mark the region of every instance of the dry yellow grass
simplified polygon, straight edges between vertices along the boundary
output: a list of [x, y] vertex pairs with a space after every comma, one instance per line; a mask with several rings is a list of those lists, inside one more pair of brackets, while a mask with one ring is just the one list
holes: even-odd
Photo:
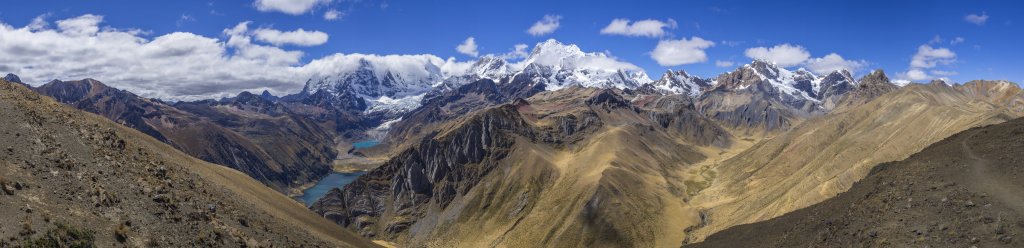
[[903, 159], [928, 145], [968, 128], [1002, 122], [1022, 114], [945, 86], [935, 85], [913, 85], [883, 96], [864, 105], [806, 121], [787, 132], [758, 144], [716, 167], [719, 176], [712, 185], [696, 197], [692, 203], [699, 208], [710, 209], [710, 223], [694, 233], [693, 240], [699, 240], [707, 235], [735, 225], [765, 220], [820, 202], [848, 189], [853, 183], [861, 179], [878, 163]]

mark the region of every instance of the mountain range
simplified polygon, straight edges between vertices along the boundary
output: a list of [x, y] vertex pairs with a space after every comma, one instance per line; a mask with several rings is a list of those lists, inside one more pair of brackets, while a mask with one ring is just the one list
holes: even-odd
[[[804, 69], [791, 70], [765, 60], [756, 60], [714, 77], [705, 78], [671, 69], [654, 81], [637, 67], [602, 53], [585, 52], [575, 45], [549, 40], [537, 44], [524, 58], [513, 62], [497, 56], [485, 56], [463, 68], [449, 68], [439, 59], [420, 56], [394, 57], [361, 56], [340, 68], [327, 68], [308, 80], [300, 93], [282, 96], [244, 92], [232, 98], [174, 103], [140, 97], [93, 80], [53, 81], [30, 89], [65, 105], [109, 119], [205, 162], [199, 175], [241, 172], [264, 185], [226, 186], [235, 192], [254, 187], [278, 200], [288, 201], [282, 194], [295, 195], [337, 169], [363, 168], [368, 171], [347, 185], [331, 190], [305, 210], [287, 209], [325, 218], [305, 221], [336, 223], [346, 231], [331, 231], [410, 247], [630, 247], [733, 246], [763, 242], [785, 246], [811, 244], [830, 245], [918, 245], [904, 235], [878, 234], [890, 231], [899, 213], [854, 220], [868, 214], [839, 216], [834, 210], [850, 204], [889, 203], [903, 198], [871, 198], [882, 192], [865, 189], [864, 182], [911, 174], [919, 186], [928, 184], [920, 172], [924, 168], [885, 164], [923, 164], [950, 156], [931, 151], [986, 126], [1013, 122], [1024, 115], [1024, 91], [1013, 82], [980, 80], [957, 84], [937, 80], [924, 84], [894, 83], [882, 69], [859, 75], [843, 68], [821, 76]], [[1014, 246], [1015, 228], [981, 244]], [[831, 228], [837, 223], [882, 223], [886, 228]], [[827, 231], [788, 232], [821, 224]], [[1006, 193], [982, 184], [979, 189], [993, 195]], [[982, 229], [972, 227], [961, 233], [979, 236]], [[370, 148], [354, 145], [364, 141], [382, 142]], [[909, 198], [912, 191], [883, 191]], [[9, 74], [4, 80], [20, 84], [17, 75]], [[1006, 143], [1022, 134], [1008, 131]], [[352, 157], [364, 162], [357, 166], [349, 164]], [[343, 242], [369, 242], [359, 237]], [[980, 164], [963, 162], [955, 168]], [[959, 242], [975, 242], [960, 235]]]

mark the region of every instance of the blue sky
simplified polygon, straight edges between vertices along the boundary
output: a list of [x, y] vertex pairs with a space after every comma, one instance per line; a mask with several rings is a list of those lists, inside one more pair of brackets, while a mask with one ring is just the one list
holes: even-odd
[[[711, 77], [750, 61], [746, 50], [756, 47], [770, 48], [784, 43], [802, 47], [813, 59], [836, 53], [848, 61], [861, 62], [858, 75], [874, 68], [883, 68], [892, 76], [912, 70], [911, 60], [923, 45], [953, 53], [931, 58], [934, 65], [919, 68], [930, 77], [947, 77], [959, 82], [975, 79], [999, 79], [1024, 82], [1021, 58], [1024, 52], [1019, 43], [1024, 38], [1023, 21], [1014, 19], [1024, 7], [1019, 1], [746, 1], [466, 1], [426, 1], [328, 0], [300, 13], [284, 13], [278, 10], [260, 9], [253, 0], [171, 1], [63, 1], [12, 0], [0, 11], [0, 22], [15, 27], [24, 27], [41, 15], [51, 22], [88, 14], [103, 16], [101, 27], [142, 30], [138, 37], [150, 39], [173, 32], [186, 32], [206, 37], [228, 40], [224, 30], [250, 20], [249, 29], [264, 28], [286, 31], [299, 29], [325, 32], [329, 37], [325, 43], [311, 46], [280, 45], [281, 49], [302, 51], [301, 64], [335, 53], [407, 54], [428, 54], [470, 61], [473, 57], [457, 52], [454, 47], [473, 36], [480, 54], [500, 54], [510, 52], [516, 44], [533, 44], [551, 38], [578, 45], [585, 51], [605, 52], [643, 68], [655, 79], [666, 69], [683, 69], [700, 76]], [[713, 46], [703, 49], [707, 56], [701, 61], [665, 66], [651, 58], [651, 53], [661, 40], [693, 39], [694, 37], [713, 42]], [[666, 34], [659, 37], [642, 37], [601, 34], [601, 30], [619, 17], [634, 21], [648, 19], [677, 24], [663, 29]], [[531, 35], [525, 31], [546, 15], [560, 15], [558, 28], [546, 35]], [[341, 17], [326, 21], [324, 12], [338, 10]], [[730, 62], [734, 66], [718, 67], [715, 62]], [[967, 15], [983, 16], [983, 22], [976, 18], [968, 21]]]

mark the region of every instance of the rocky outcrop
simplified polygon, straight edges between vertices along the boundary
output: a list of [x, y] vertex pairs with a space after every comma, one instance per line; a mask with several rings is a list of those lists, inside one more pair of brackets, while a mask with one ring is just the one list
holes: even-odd
[[25, 86], [29, 86], [28, 85], [21, 81], [20, 77], [12, 73], [7, 73], [3, 78], [4, 81], [20, 84]]
[[876, 70], [871, 73], [863, 77], [859, 80], [855, 89], [844, 96], [838, 102], [836, 108], [846, 108], [863, 104], [872, 100], [882, 95], [898, 90], [899, 87], [892, 83], [886, 75], [883, 70]]
[[853, 78], [849, 71], [844, 69], [840, 71], [835, 71], [822, 78], [820, 82], [818, 97], [821, 99], [823, 108], [830, 110], [835, 108], [839, 101], [848, 93], [852, 91], [856, 88]]

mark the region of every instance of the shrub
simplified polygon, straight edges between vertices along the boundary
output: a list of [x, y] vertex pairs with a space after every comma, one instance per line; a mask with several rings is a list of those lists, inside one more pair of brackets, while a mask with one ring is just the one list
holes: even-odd
[[90, 230], [81, 229], [61, 223], [57, 223], [55, 228], [48, 230], [45, 234], [38, 238], [26, 240], [23, 247], [58, 247], [81, 248], [90, 248], [95, 247], [95, 238], [93, 232]]

